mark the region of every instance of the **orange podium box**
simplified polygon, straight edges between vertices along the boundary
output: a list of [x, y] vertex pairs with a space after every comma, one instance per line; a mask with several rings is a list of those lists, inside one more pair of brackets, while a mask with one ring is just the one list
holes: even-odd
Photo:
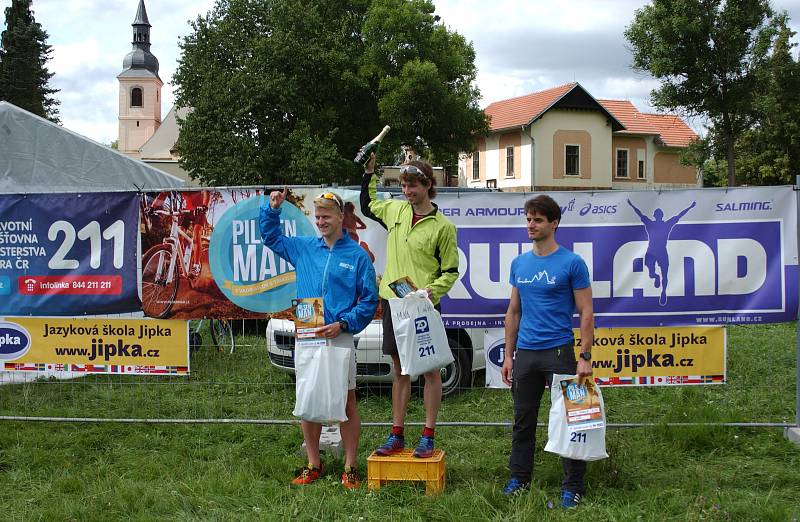
[[443, 492], [445, 484], [445, 452], [438, 449], [434, 450], [433, 456], [425, 459], [414, 458], [412, 449], [406, 449], [400, 453], [390, 456], [379, 456], [373, 452], [367, 459], [367, 468], [368, 490], [377, 490], [388, 481], [424, 481], [426, 486], [426, 494], [430, 495]]

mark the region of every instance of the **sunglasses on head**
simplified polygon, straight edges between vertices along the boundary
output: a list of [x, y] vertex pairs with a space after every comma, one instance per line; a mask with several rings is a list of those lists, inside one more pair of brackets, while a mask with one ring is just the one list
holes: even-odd
[[339, 209], [343, 211], [343, 202], [341, 198], [336, 194], [331, 192], [327, 192], [318, 195], [314, 200], [331, 200], [335, 202], [339, 208]]
[[400, 175], [407, 174], [416, 175], [418, 176], [427, 177], [424, 172], [420, 170], [420, 169], [413, 165], [403, 165], [400, 169]]

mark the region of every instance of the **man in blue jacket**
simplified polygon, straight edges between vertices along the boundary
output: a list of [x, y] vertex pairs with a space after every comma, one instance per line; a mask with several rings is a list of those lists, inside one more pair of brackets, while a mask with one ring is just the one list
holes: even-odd
[[[316, 225], [322, 237], [288, 237], [283, 234], [280, 221], [281, 205], [286, 198], [287, 190], [273, 191], [268, 202], [260, 209], [260, 228], [264, 244], [276, 254], [292, 264], [296, 271], [297, 298], [322, 297], [325, 325], [317, 330], [317, 335], [328, 339], [339, 338], [336, 344], [353, 346], [352, 336], [365, 328], [373, 318], [378, 302], [378, 293], [374, 268], [366, 251], [342, 231], [344, 205], [340, 196], [331, 192], [323, 193], [314, 199]], [[342, 476], [342, 484], [349, 489], [358, 487], [361, 480], [356, 468], [356, 459], [362, 421], [358, 413], [355, 392], [356, 359], [354, 346], [351, 352], [348, 392], [345, 412], [348, 420], [339, 424], [345, 453], [345, 470]], [[293, 481], [294, 484], [310, 484], [319, 478], [323, 470], [319, 452], [321, 424], [300, 420], [309, 463]]]

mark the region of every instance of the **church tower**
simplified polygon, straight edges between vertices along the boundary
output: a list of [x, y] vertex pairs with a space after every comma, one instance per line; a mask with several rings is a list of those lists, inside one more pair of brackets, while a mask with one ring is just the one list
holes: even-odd
[[132, 24], [133, 32], [132, 51], [125, 56], [123, 63], [123, 71], [117, 76], [119, 83], [119, 120], [118, 151], [139, 158], [141, 148], [155, 132], [161, 124], [161, 90], [163, 83], [158, 75], [159, 63], [157, 59], [150, 51], [150, 26], [145, 7], [144, 0], [140, 0], [135, 19]]

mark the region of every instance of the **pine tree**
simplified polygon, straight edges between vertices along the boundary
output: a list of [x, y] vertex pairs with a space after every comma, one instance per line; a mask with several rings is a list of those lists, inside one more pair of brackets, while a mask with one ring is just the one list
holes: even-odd
[[31, 8], [32, 0], [12, 0], [11, 6], [5, 9], [6, 28], [0, 37], [0, 98], [28, 111], [58, 123], [58, 106], [60, 102], [52, 96], [59, 90], [49, 87], [48, 82], [53, 75], [46, 66], [52, 52], [52, 47], [46, 43], [48, 35], [35, 20]]

